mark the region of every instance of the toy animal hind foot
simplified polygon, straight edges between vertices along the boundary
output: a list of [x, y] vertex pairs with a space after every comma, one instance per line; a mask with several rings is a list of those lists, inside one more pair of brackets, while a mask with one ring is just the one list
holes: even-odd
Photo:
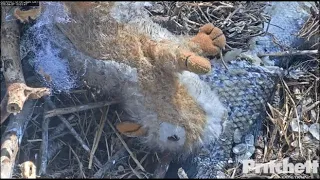
[[[210, 24], [205, 24], [204, 26], [200, 27], [199, 33], [191, 39], [191, 43], [192, 42], [198, 45], [202, 51], [203, 52], [198, 52], [199, 55], [208, 56], [213, 56], [218, 55], [221, 50], [225, 49], [226, 43], [226, 38], [223, 33], [221, 29], [216, 27], [212, 24], [208, 23]], [[195, 51], [198, 51], [193, 48], [191, 48]]]
[[[144, 51], [146, 55], [152, 59], [157, 63], [163, 63], [165, 59], [177, 59], [178, 69], [181, 71], [186, 70], [198, 74], [205, 74], [211, 71], [211, 65], [208, 59], [202, 56], [214, 56], [218, 54], [221, 50], [225, 48], [226, 43], [226, 39], [221, 29], [217, 28], [212, 24], [206, 24], [200, 28], [199, 33], [184, 44], [176, 46], [175, 42], [172, 42], [168, 40], [164, 41], [156, 42], [152, 40], [146, 38], [142, 38], [142, 43], [144, 47]], [[173, 64], [169, 62], [169, 67]], [[173, 52], [173, 49], [176, 49], [176, 52]]]

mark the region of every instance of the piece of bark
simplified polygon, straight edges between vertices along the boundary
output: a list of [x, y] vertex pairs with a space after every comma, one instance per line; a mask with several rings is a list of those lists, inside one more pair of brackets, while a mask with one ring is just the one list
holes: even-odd
[[0, 124], [1, 124], [9, 117], [11, 113], [8, 112], [7, 109], [8, 95], [6, 94], [2, 100], [1, 103], [0, 108], [1, 106], [1, 112], [0, 110], [1, 115], [1, 119]]
[[43, 96], [48, 95], [50, 94], [50, 90], [47, 88], [33, 88], [29, 87], [23, 83], [11, 83], [7, 89], [8, 97], [7, 112], [12, 113], [18, 113], [21, 111], [24, 104], [27, 99], [37, 99], [42, 97]]
[[21, 140], [28, 123], [31, 118], [35, 101], [27, 101], [25, 104], [24, 108], [20, 113], [15, 116], [12, 116], [8, 125], [5, 131], [2, 135], [1, 146], [1, 179], [4, 178], [10, 178], [12, 177], [12, 173], [15, 163], [16, 156], [20, 146]]
[[[1, 9], [1, 58], [4, 78], [6, 83], [8, 100], [6, 110], [5, 108], [1, 108], [1, 113], [7, 116], [1, 116], [1, 123], [6, 119], [2, 119], [3, 118], [8, 117], [8, 113], [19, 113], [22, 109], [25, 102], [28, 98], [36, 99], [46, 95], [50, 94], [50, 90], [47, 88], [36, 88], [28, 87], [25, 83], [24, 75], [23, 75], [20, 57], [19, 47], [20, 35], [19, 26], [17, 21], [6, 21], [5, 18], [11, 7], [2, 6]], [[1, 107], [4, 105], [1, 103]]]

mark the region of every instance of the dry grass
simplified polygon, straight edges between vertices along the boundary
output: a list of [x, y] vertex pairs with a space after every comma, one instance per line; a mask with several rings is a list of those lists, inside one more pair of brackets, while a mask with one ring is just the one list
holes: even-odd
[[250, 38], [263, 34], [264, 22], [269, 22], [270, 17], [262, 12], [267, 5], [265, 2], [261, 2], [229, 1], [219, 1], [205, 2], [199, 1], [173, 2], [161, 1], [156, 3], [152, 8], [148, 8], [154, 21], [159, 23], [170, 31], [176, 34], [194, 34], [198, 32], [199, 27], [207, 23], [212, 23], [223, 31], [227, 40], [227, 46], [226, 50], [230, 50], [230, 48], [238, 48], [247, 49], [248, 45], [247, 43]]
[[306, 41], [310, 41], [312, 39], [316, 40], [312, 46], [314, 48], [320, 47], [319, 46], [319, 41], [320, 35], [319, 30], [320, 26], [319, 9], [318, 9], [320, 5], [319, 2], [314, 2], [316, 3], [316, 7], [311, 7], [310, 9], [311, 13], [308, 19], [305, 23], [301, 29], [298, 33], [298, 36], [302, 38], [306, 39]]

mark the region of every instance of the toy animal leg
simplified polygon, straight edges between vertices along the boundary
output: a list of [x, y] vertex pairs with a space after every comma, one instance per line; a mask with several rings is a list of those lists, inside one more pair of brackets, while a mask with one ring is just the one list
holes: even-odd
[[149, 57], [151, 62], [155, 65], [162, 67], [170, 73], [175, 72], [180, 72], [186, 70], [198, 74], [205, 74], [211, 71], [211, 65], [209, 60], [194, 53], [188, 50], [181, 48], [174, 44], [169, 41], [163, 41], [158, 43], [152, 40], [148, 40], [145, 38], [142, 42], [142, 49], [147, 57]]

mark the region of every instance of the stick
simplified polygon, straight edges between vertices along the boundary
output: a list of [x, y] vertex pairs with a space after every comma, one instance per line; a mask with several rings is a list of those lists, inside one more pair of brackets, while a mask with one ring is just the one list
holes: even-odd
[[238, 11], [242, 8], [242, 5], [241, 5], [230, 14], [228, 16], [224, 21], [225, 22], [223, 22], [221, 27], [223, 28], [227, 23], [230, 19], [231, 21], [231, 17]]
[[88, 169], [91, 169], [92, 165], [92, 160], [95, 152], [98, 147], [99, 142], [102, 134], [106, 119], [107, 115], [108, 115], [109, 107], [109, 105], [107, 109], [104, 108], [101, 118], [100, 123], [98, 129], [98, 131], [96, 132], [92, 148], [90, 154]]
[[274, 53], [265, 54], [263, 53], [258, 53], [258, 57], [271, 56], [279, 57], [280, 56], [286, 56], [301, 55], [317, 54], [318, 54], [318, 50], [306, 50], [298, 51], [300, 50], [296, 50], [292, 51], [286, 51]]
[[11, 113], [8, 112], [7, 109], [8, 95], [6, 94], [2, 100], [1, 103], [1, 109], [0, 113], [1, 115], [1, 119], [0, 124], [1, 124], [9, 117]]
[[45, 118], [47, 118], [60, 115], [72, 113], [80, 111], [82, 111], [90, 109], [98, 108], [114, 104], [118, 102], [119, 101], [102, 101], [104, 102], [100, 102], [90, 103], [86, 105], [81, 105], [72, 107], [64, 108], [54, 109], [46, 112], [45, 114]]
[[165, 177], [166, 174], [169, 167], [170, 163], [171, 162], [173, 158], [171, 154], [169, 152], [165, 152], [161, 155], [163, 155], [161, 159], [160, 163], [158, 163], [156, 168], [155, 170], [152, 178], [157, 178], [161, 179]]
[[111, 169], [114, 165], [114, 163], [117, 159], [118, 160], [123, 157], [128, 155], [126, 148], [123, 147], [113, 155], [101, 168], [102, 169], [100, 169], [94, 174], [93, 178], [103, 178], [105, 173], [106, 173], [106, 171]]
[[[82, 139], [79, 135], [74, 129], [72, 126], [68, 121], [68, 120], [61, 115], [58, 115], [58, 117], [66, 126], [70, 131], [71, 133], [81, 145], [86, 152], [90, 153], [90, 149]], [[55, 107], [54, 103], [48, 98], [47, 102], [50, 108], [54, 109]], [[98, 159], [97, 159], [95, 155], [93, 160], [97, 163], [95, 164], [99, 167], [103, 166], [102, 165]]]
[[[22, 70], [19, 48], [19, 43], [20, 37], [19, 26], [16, 21], [12, 21], [8, 22], [5, 19], [6, 13], [10, 11], [10, 7], [1, 6], [1, 59], [2, 61], [3, 73], [6, 83], [8, 99], [6, 110], [2, 109], [1, 110], [4, 114], [11, 113], [19, 113], [22, 109], [25, 102], [29, 97], [33, 99], [37, 99], [43, 96], [50, 94], [49, 88], [33, 88], [26, 86], [25, 81]], [[2, 123], [5, 119], [1, 119]], [[2, 117], [8, 117], [8, 115]]]
[[[47, 165], [48, 161], [48, 132], [50, 120], [49, 118], [44, 118], [42, 124], [42, 134], [41, 151], [41, 161], [40, 165], [39, 174], [41, 176], [46, 174]], [[47, 109], [47, 103], [46, 103], [44, 108]]]
[[25, 103], [25, 108], [17, 115], [12, 117], [5, 131], [2, 136], [1, 145], [1, 179], [4, 178], [11, 178], [13, 170], [15, 163], [16, 156], [19, 149], [19, 146], [24, 133], [25, 129], [27, 125], [30, 120], [33, 113], [33, 109], [35, 102], [36, 101], [29, 101]]
[[222, 50], [220, 50], [220, 57], [225, 68], [228, 70], [228, 68], [223, 58]]

